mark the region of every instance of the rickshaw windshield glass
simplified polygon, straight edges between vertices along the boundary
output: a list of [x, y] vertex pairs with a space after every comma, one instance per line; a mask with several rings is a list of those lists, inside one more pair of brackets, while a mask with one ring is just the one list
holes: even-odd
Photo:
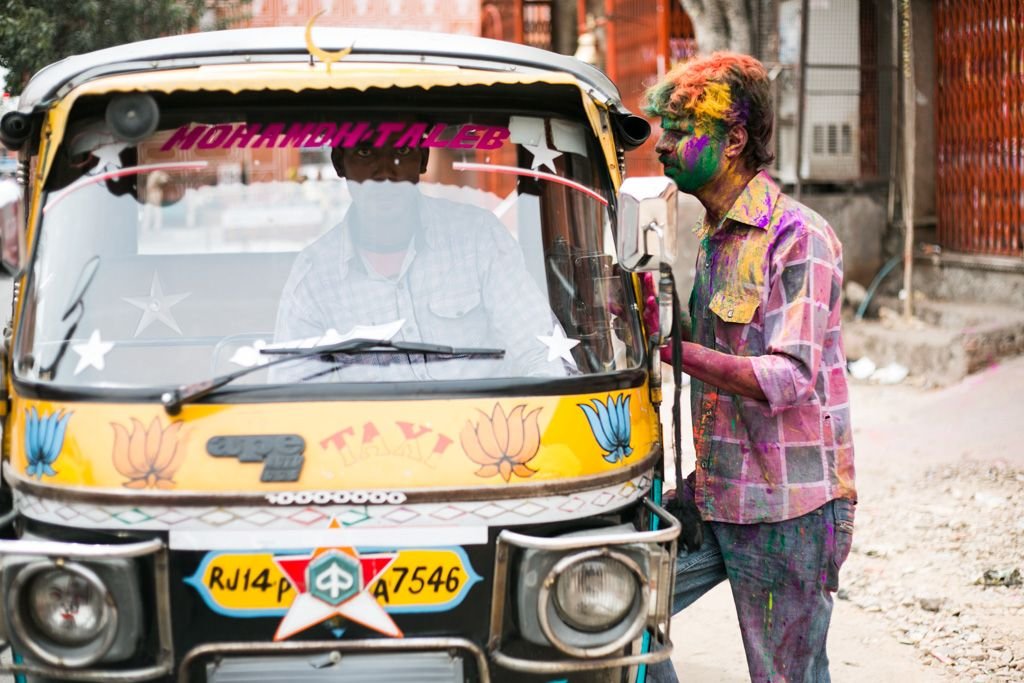
[[[235, 384], [365, 383], [568, 377], [632, 369], [641, 365], [641, 341], [631, 282], [616, 264], [608, 203], [611, 193], [605, 158], [586, 122], [548, 113], [454, 110], [415, 112], [382, 107], [352, 114], [313, 110], [272, 117], [250, 105], [214, 115], [204, 111], [162, 117], [159, 128], [138, 143], [119, 141], [102, 116], [71, 121], [48, 181], [39, 244], [33, 261], [17, 372], [24, 378], [63, 385], [143, 388], [182, 385], [257, 366]], [[295, 359], [297, 350], [355, 340], [358, 349]]]

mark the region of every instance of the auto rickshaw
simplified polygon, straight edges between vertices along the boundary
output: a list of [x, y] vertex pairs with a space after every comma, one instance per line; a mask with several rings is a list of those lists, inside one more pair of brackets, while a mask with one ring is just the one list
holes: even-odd
[[649, 136], [649, 125], [623, 108], [615, 86], [599, 71], [577, 60], [532, 48], [470, 37], [390, 31], [313, 28], [248, 29], [161, 38], [68, 58], [39, 71], [0, 126], [4, 144], [18, 151], [27, 232], [3, 357], [3, 538], [0, 542], [0, 639], [9, 653], [0, 671], [34, 681], [633, 681], [670, 655], [669, 621], [678, 522], [659, 505], [663, 467], [659, 330], [643, 327], [640, 271], [659, 271], [671, 263], [674, 199], [664, 179], [624, 179], [623, 152]]

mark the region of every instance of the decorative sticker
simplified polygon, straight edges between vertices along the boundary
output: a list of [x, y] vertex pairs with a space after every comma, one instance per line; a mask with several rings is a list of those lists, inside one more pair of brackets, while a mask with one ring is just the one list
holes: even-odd
[[460, 435], [461, 444], [468, 458], [481, 466], [474, 474], [481, 477], [491, 477], [499, 473], [507, 484], [513, 475], [524, 478], [530, 477], [538, 471], [525, 465], [537, 455], [540, 444], [540, 433], [538, 419], [541, 409], [537, 408], [524, 417], [525, 405], [517, 405], [507, 416], [499, 404], [495, 403], [490, 416], [481, 411], [482, 419], [476, 424], [468, 420]]
[[206, 446], [208, 454], [214, 457], [238, 458], [240, 463], [263, 463], [260, 481], [267, 482], [298, 481], [304, 462], [305, 441], [301, 436], [293, 434], [282, 435], [216, 436], [208, 440]]
[[71, 344], [71, 349], [81, 357], [74, 371], [74, 375], [78, 375], [88, 367], [92, 367], [100, 371], [105, 370], [105, 355], [113, 349], [115, 342], [103, 342], [99, 330], [94, 330], [85, 344]]
[[182, 332], [171, 311], [171, 307], [188, 297], [192, 293], [164, 294], [162, 286], [157, 273], [154, 272], [150, 293], [148, 297], [123, 297], [124, 301], [142, 310], [142, 315], [133, 336], [137, 337], [155, 321], [158, 320], [180, 335]]
[[375, 458], [386, 457], [404, 459], [431, 468], [436, 466], [445, 452], [453, 443], [453, 439], [428, 424], [416, 423], [404, 420], [368, 421], [360, 425], [346, 425], [319, 441], [321, 449], [338, 453], [344, 465], [350, 466]]
[[483, 579], [473, 570], [464, 549], [454, 547], [392, 550], [343, 548], [321, 548], [309, 553], [294, 554], [215, 552], [208, 553], [192, 576], [185, 579], [200, 595], [211, 610], [225, 616], [240, 618], [283, 616], [274, 640], [282, 640], [318, 624], [338, 617], [356, 622], [386, 635], [400, 637], [401, 631], [388, 614], [444, 612], [462, 603], [472, 586]]
[[634, 451], [631, 447], [631, 419], [629, 406], [630, 397], [620, 394], [617, 398], [609, 396], [604, 403], [595, 398], [590, 401], [594, 405], [578, 404], [585, 414], [597, 442], [606, 452], [603, 456], [608, 463], [616, 463], [630, 455]]
[[25, 443], [27, 461], [26, 474], [41, 480], [44, 475], [50, 477], [54, 476], [58, 473], [52, 466], [58, 458], [63, 447], [66, 425], [73, 413], [61, 410], [56, 413], [50, 413], [40, 417], [35, 407], [26, 410]]
[[547, 361], [552, 361], [557, 358], [561, 358], [573, 367], [578, 366], [570, 351], [581, 342], [577, 339], [567, 338], [560, 325], [556, 323], [553, 327], [551, 335], [537, 335], [537, 339], [548, 348]]
[[120, 474], [130, 479], [122, 485], [132, 489], [155, 488], [166, 490], [176, 487], [173, 477], [183, 462], [186, 450], [181, 446], [179, 432], [184, 422], [176, 421], [163, 428], [158, 417], [154, 418], [147, 429], [139, 420], [133, 418], [131, 435], [125, 426], [117, 423], [110, 423], [114, 431], [113, 465]]
[[480, 124], [464, 124], [456, 128], [445, 123], [344, 121], [346, 122], [302, 122], [292, 123], [272, 122], [265, 125], [249, 123], [206, 125], [184, 125], [175, 130], [161, 147], [161, 151], [198, 149], [317, 148], [324, 146], [350, 148], [362, 145], [404, 147], [413, 147], [492, 150], [500, 148], [510, 137], [509, 128]]

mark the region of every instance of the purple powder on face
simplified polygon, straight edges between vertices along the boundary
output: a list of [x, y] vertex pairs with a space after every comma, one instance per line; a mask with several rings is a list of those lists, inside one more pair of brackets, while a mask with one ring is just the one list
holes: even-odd
[[696, 165], [701, 154], [711, 143], [710, 139], [706, 134], [688, 141], [683, 151], [684, 160], [690, 168]]

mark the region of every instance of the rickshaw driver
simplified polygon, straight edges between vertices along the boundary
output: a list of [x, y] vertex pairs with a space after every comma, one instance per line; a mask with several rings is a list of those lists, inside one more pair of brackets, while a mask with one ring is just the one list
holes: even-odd
[[334, 358], [330, 365], [317, 361], [287, 364], [271, 369], [274, 382], [305, 379], [360, 381], [398, 381], [526, 376], [564, 376], [566, 372], [561, 359], [549, 360], [548, 348], [538, 337], [552, 335], [557, 322], [545, 298], [528, 273], [516, 241], [490, 211], [421, 194], [417, 185], [427, 166], [429, 151], [426, 147], [364, 146], [332, 149], [331, 159], [337, 174], [346, 179], [353, 203], [342, 222], [299, 253], [283, 290], [275, 328], [275, 344], [319, 337], [331, 329], [343, 334], [357, 325], [381, 325], [403, 320], [402, 329], [392, 338], [462, 347], [489, 347], [505, 349], [504, 360], [440, 360], [402, 353]]

